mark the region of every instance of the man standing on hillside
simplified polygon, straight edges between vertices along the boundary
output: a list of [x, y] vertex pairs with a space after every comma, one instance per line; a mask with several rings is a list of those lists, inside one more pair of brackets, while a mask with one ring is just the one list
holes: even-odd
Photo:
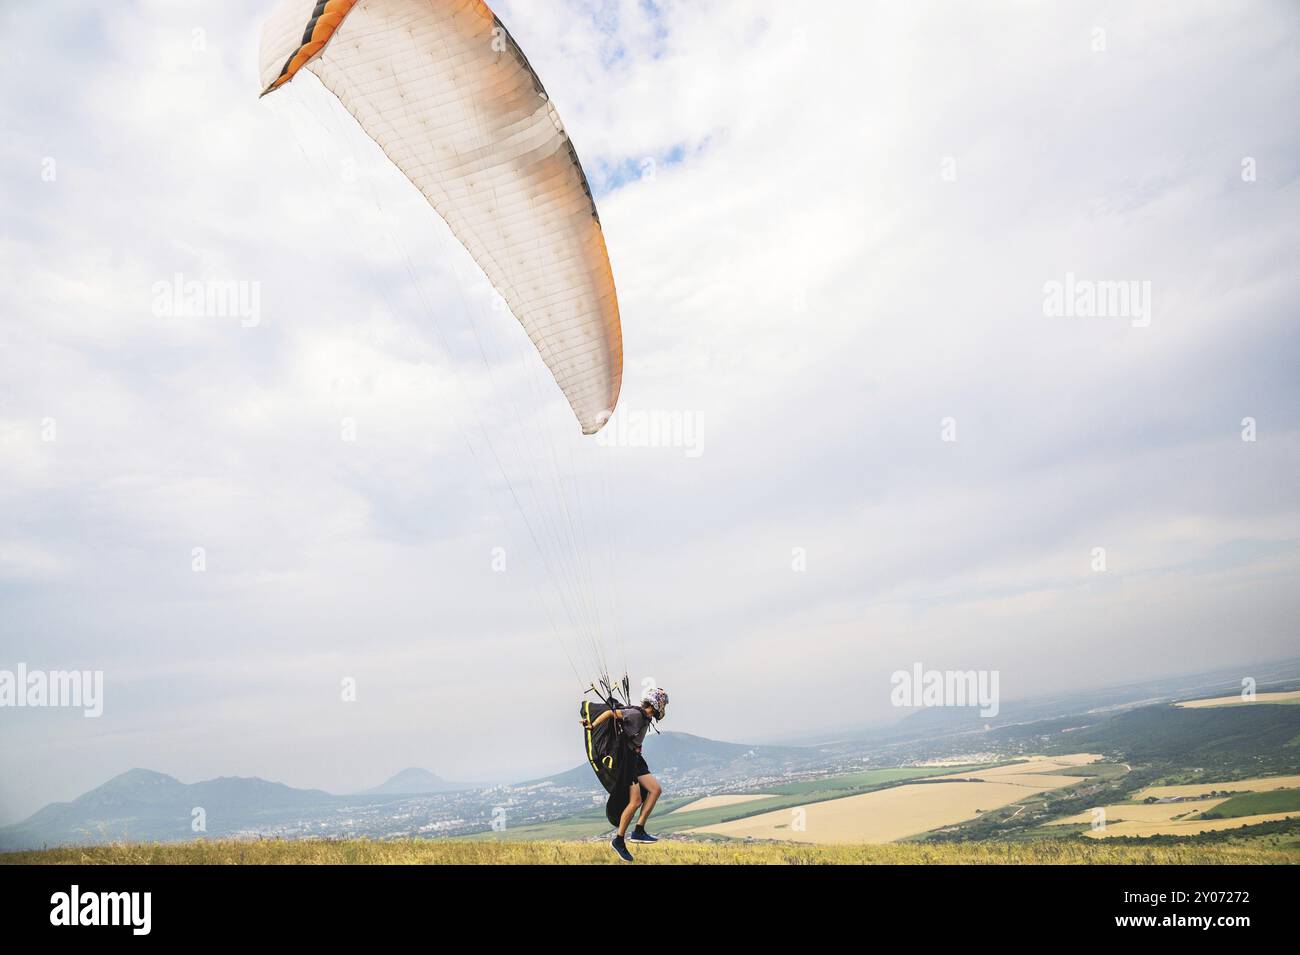
[[[626, 841], [649, 844], [659, 841], [645, 830], [645, 824], [662, 792], [662, 787], [651, 773], [642, 753], [643, 742], [652, 722], [664, 719], [669, 695], [661, 688], [655, 688], [644, 693], [640, 706], [608, 710], [593, 721], [588, 728], [593, 729], [611, 717], [616, 719], [633, 755], [632, 781], [629, 786], [629, 800], [620, 817], [616, 833], [610, 845], [623, 861], [630, 862], [634, 859], [626, 847]], [[639, 809], [640, 813], [637, 823], [629, 837], [626, 830]]]

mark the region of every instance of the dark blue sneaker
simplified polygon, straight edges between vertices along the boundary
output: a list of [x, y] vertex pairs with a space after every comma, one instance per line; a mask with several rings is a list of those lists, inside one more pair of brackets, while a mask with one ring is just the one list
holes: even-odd
[[634, 843], [651, 844], [658, 842], [658, 838], [650, 834], [641, 826], [636, 826], [627, 840]]
[[633, 857], [626, 847], [625, 842], [623, 837], [616, 835], [610, 842], [611, 846], [622, 861], [627, 862], [634, 862]]

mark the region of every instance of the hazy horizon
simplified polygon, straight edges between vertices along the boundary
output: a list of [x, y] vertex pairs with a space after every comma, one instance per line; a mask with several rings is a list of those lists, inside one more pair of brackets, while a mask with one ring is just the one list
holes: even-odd
[[[502, 769], [486, 771], [474, 777], [449, 778], [435, 767], [414, 765], [401, 766], [371, 784], [355, 790], [332, 790], [325, 787], [311, 787], [337, 796], [359, 795], [384, 784], [401, 773], [416, 770], [431, 772], [445, 783], [463, 784], [469, 787], [517, 784], [566, 772], [583, 765], [582, 759], [570, 764], [545, 768], [524, 776]], [[869, 732], [887, 729], [925, 707], [893, 710], [890, 718], [838, 730], [830, 728], [820, 732], [816, 730], [788, 738], [778, 736], [760, 739], [717, 740], [726, 743], [767, 746], [812, 746], [819, 742], [825, 744], [840, 738], [852, 738]], [[1300, 657], [1248, 662], [1240, 668], [1241, 673], [1253, 672], [1265, 667], [1290, 665], [1293, 670], [1300, 664]], [[134, 766], [126, 768], [95, 784], [91, 789], [121, 775], [137, 770], [161, 772], [186, 785], [206, 781], [198, 778], [184, 779], [151, 766]], [[1166, 674], [1153, 679], [1159, 681], [1199, 677], [1226, 676], [1226, 670], [1202, 671], [1197, 670]], [[1134, 683], [1078, 687], [1066, 696], [1107, 691], [1120, 691]], [[1037, 702], [1041, 697], [1031, 697], [1021, 700], [1006, 699], [1003, 704], [1010, 705]], [[51, 801], [64, 803], [84, 794], [79, 792]], [[0, 827], [27, 818], [28, 813], [18, 819], [0, 819]], [[237, 772], [223, 774], [232, 777], [256, 778]], [[702, 733], [691, 733], [696, 736], [713, 739]], [[1150, 681], [1137, 681], [1136, 685], [1143, 685]], [[686, 732], [668, 729], [667, 733]], [[269, 782], [284, 782], [272, 777]]]

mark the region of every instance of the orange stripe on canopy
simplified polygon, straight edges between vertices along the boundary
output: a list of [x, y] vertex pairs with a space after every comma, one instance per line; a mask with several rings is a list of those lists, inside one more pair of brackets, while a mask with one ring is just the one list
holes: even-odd
[[291, 55], [280, 75], [264, 90], [262, 96], [291, 80], [299, 69], [313, 58], [325, 47], [343, 20], [359, 0], [328, 0], [319, 16], [309, 23], [311, 31], [305, 42]]

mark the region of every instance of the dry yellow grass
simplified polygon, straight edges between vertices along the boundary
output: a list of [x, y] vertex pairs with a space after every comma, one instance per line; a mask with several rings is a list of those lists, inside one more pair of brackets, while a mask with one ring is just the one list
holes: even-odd
[[[1062, 840], [1021, 844], [989, 843], [933, 845], [906, 844], [845, 846], [715, 843], [674, 841], [634, 848], [638, 864], [971, 864], [1295, 864], [1300, 861], [1300, 850], [1221, 845], [1131, 846], [1092, 841]], [[447, 840], [363, 841], [266, 840], [245, 842], [221, 841], [172, 844], [127, 844], [0, 855], [0, 863], [105, 864], [619, 864], [604, 842], [504, 842]]]
[[1214, 792], [1263, 792], [1286, 788], [1300, 788], [1300, 775], [1289, 775], [1257, 778], [1228, 782], [1148, 787], [1132, 797], [1136, 802], [1148, 797], [1160, 798], [1201, 796]]
[[760, 799], [770, 798], [769, 794], [725, 794], [705, 797], [678, 808], [673, 811], [677, 813], [736, 805]]
[[[1239, 693], [1227, 696], [1215, 698], [1180, 702], [1174, 705], [1183, 708], [1203, 708], [1246, 704]], [[1275, 692], [1257, 693], [1253, 703], [1283, 703], [1291, 701], [1300, 700], [1300, 691], [1288, 691], [1286, 692]]]
[[979, 779], [983, 782], [956, 781], [916, 783], [839, 799], [810, 803], [794, 809], [784, 809], [696, 829], [692, 833], [724, 836], [729, 838], [776, 839], [823, 845], [854, 843], [886, 843], [965, 821], [985, 812], [1015, 803], [1035, 794], [1080, 783], [1085, 777], [1054, 775], [1053, 771], [1086, 764], [1100, 758], [1092, 754], [1076, 754], [1064, 757], [1035, 757], [1017, 764], [938, 777], [943, 780]]

